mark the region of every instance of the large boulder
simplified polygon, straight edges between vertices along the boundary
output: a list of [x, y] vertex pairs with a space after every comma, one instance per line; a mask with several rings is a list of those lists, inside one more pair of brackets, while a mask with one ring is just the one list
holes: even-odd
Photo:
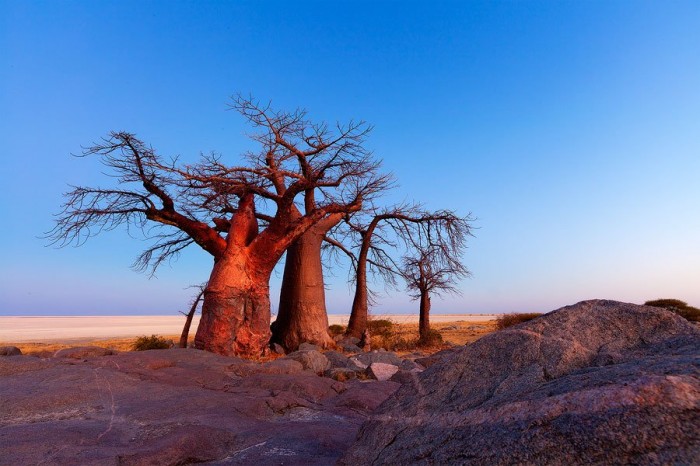
[[448, 355], [417, 376], [414, 383], [406, 383], [363, 425], [355, 443], [339, 464], [631, 464], [695, 464], [700, 454], [700, 330], [680, 317], [660, 309], [611, 301], [593, 300], [563, 308], [531, 321], [489, 335]]

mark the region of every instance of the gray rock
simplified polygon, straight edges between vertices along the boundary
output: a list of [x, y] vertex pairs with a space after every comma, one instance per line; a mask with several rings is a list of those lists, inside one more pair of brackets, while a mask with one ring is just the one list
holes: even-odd
[[301, 351], [309, 350], [310, 351], [319, 351], [322, 349], [318, 346], [307, 342], [304, 342], [299, 345], [298, 350]]
[[422, 372], [425, 368], [421, 365], [412, 360], [408, 359], [403, 359], [400, 364], [399, 368], [404, 371], [418, 372]]
[[94, 346], [86, 346], [84, 347], [73, 347], [59, 350], [53, 355], [56, 358], [83, 359], [117, 354], [116, 350]]
[[352, 344], [338, 344], [338, 345], [344, 352], [349, 353], [358, 353], [362, 351], [362, 350], [363, 349], [356, 345]]
[[451, 331], [458, 330], [458, 327], [453, 325], [452, 326], [448, 326], [441, 328], [441, 330], [446, 331]]
[[331, 363], [326, 356], [318, 351], [312, 350], [302, 350], [293, 352], [287, 355], [286, 358], [300, 362], [305, 370], [309, 370], [317, 374], [322, 374], [323, 372], [331, 367]]
[[680, 317], [659, 309], [611, 301], [593, 300], [563, 308], [514, 328], [492, 333], [444, 358], [419, 375], [417, 384], [406, 383], [363, 425], [357, 440], [339, 464], [607, 464], [696, 464], [700, 454], [700, 436], [697, 428], [700, 418], [700, 330]]
[[402, 359], [395, 354], [396, 353], [380, 350], [375, 350], [373, 351], [359, 354], [354, 357], [363, 364], [368, 366], [373, 363], [381, 363], [390, 364], [398, 366], [402, 363]]
[[382, 381], [386, 381], [390, 379], [399, 369], [396, 365], [378, 362], [370, 364], [365, 373], [370, 377], [377, 380]]
[[13, 356], [22, 355], [22, 353], [20, 349], [14, 346], [3, 346], [5, 347], [0, 347], [0, 356]]
[[348, 365], [347, 367], [354, 370], [360, 372], [366, 370], [368, 366], [369, 365], [362, 362], [355, 356], [348, 358]]
[[349, 367], [349, 358], [341, 353], [334, 351], [327, 351], [323, 354], [327, 357], [331, 364], [331, 368], [345, 368]]

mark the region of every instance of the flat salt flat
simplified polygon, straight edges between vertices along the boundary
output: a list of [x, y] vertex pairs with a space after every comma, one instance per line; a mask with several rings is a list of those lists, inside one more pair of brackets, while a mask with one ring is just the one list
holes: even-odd
[[[0, 342], [49, 342], [67, 340], [121, 338], [155, 334], [160, 335], [177, 335], [181, 333], [185, 318], [179, 314], [174, 316], [0, 316]], [[499, 315], [489, 314], [437, 314], [429, 316], [431, 323], [438, 323], [464, 321], [473, 322], [484, 322], [495, 319]], [[397, 323], [418, 323], [418, 314], [376, 314], [371, 317], [378, 319], [390, 319]], [[329, 324], [347, 324], [349, 314], [329, 314]], [[194, 316], [190, 333], [194, 336], [200, 317]]]

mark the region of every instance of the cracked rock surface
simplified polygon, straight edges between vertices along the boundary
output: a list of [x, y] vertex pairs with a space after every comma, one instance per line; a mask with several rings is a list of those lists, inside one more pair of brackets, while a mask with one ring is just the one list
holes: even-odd
[[305, 371], [294, 361], [259, 364], [190, 349], [172, 349], [100, 355], [87, 351], [67, 357], [41, 359], [30, 356], [0, 357], [0, 465], [44, 464], [57, 465], [118, 465], [247, 464], [332, 465], [351, 443], [367, 414], [396, 390], [399, 384], [392, 382], [340, 382]]
[[485, 336], [471, 345], [453, 350], [403, 386], [372, 414], [362, 427], [357, 440], [340, 462], [345, 465], [392, 464], [698, 464], [700, 454], [700, 329], [667, 310], [594, 299], [563, 308], [517, 326]]

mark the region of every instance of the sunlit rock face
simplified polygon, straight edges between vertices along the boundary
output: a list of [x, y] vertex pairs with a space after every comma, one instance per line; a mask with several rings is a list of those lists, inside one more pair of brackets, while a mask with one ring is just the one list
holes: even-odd
[[390, 397], [362, 427], [355, 443], [339, 463], [348, 465], [363, 464], [597, 464], [621, 463], [644, 464], [694, 464], [700, 456], [700, 329], [674, 314], [660, 309], [611, 301], [593, 300], [566, 307], [520, 325], [494, 333], [443, 358]]

